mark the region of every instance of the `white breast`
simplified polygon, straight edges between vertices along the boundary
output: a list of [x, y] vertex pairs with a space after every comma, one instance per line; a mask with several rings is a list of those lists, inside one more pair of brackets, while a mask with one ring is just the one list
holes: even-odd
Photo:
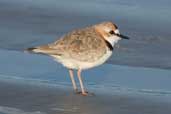
[[87, 69], [98, 66], [102, 64], [112, 55], [112, 51], [111, 51], [107, 49], [107, 52], [99, 59], [93, 62], [83, 62], [72, 59], [68, 59], [67, 57], [67, 59], [57, 56], [53, 56], [55, 59], [57, 61], [64, 65], [65, 67], [73, 69]]

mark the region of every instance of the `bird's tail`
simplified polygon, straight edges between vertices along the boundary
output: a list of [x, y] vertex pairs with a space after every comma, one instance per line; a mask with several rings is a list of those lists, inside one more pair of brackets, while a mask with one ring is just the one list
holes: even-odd
[[46, 47], [45, 46], [42, 46], [38, 47], [34, 47], [28, 48], [24, 51], [26, 52], [33, 53], [37, 53], [46, 54]]
[[32, 48], [28, 48], [24, 51], [29, 52], [33, 52], [38, 48], [33, 47]]
[[50, 48], [48, 45], [46, 45], [37, 47], [28, 48], [24, 51], [31, 53], [42, 54], [49, 54], [47, 55], [56, 54], [57, 53], [55, 49]]

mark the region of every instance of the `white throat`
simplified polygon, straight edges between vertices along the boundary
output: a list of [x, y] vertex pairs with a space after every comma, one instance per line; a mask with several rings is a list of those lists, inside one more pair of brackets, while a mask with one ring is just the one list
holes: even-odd
[[113, 48], [114, 46], [121, 38], [117, 36], [112, 36], [105, 38], [112, 46]]

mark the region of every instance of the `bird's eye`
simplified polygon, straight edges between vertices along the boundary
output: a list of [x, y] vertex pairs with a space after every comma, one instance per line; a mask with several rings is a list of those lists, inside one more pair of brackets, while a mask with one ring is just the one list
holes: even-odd
[[113, 35], [114, 33], [115, 35], [115, 33], [112, 29], [109, 33]]

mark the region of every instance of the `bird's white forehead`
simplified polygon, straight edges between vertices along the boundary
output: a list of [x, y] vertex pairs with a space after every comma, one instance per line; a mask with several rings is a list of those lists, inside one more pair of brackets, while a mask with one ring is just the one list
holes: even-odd
[[119, 29], [117, 29], [113, 32], [115, 32], [115, 34], [120, 34]]

